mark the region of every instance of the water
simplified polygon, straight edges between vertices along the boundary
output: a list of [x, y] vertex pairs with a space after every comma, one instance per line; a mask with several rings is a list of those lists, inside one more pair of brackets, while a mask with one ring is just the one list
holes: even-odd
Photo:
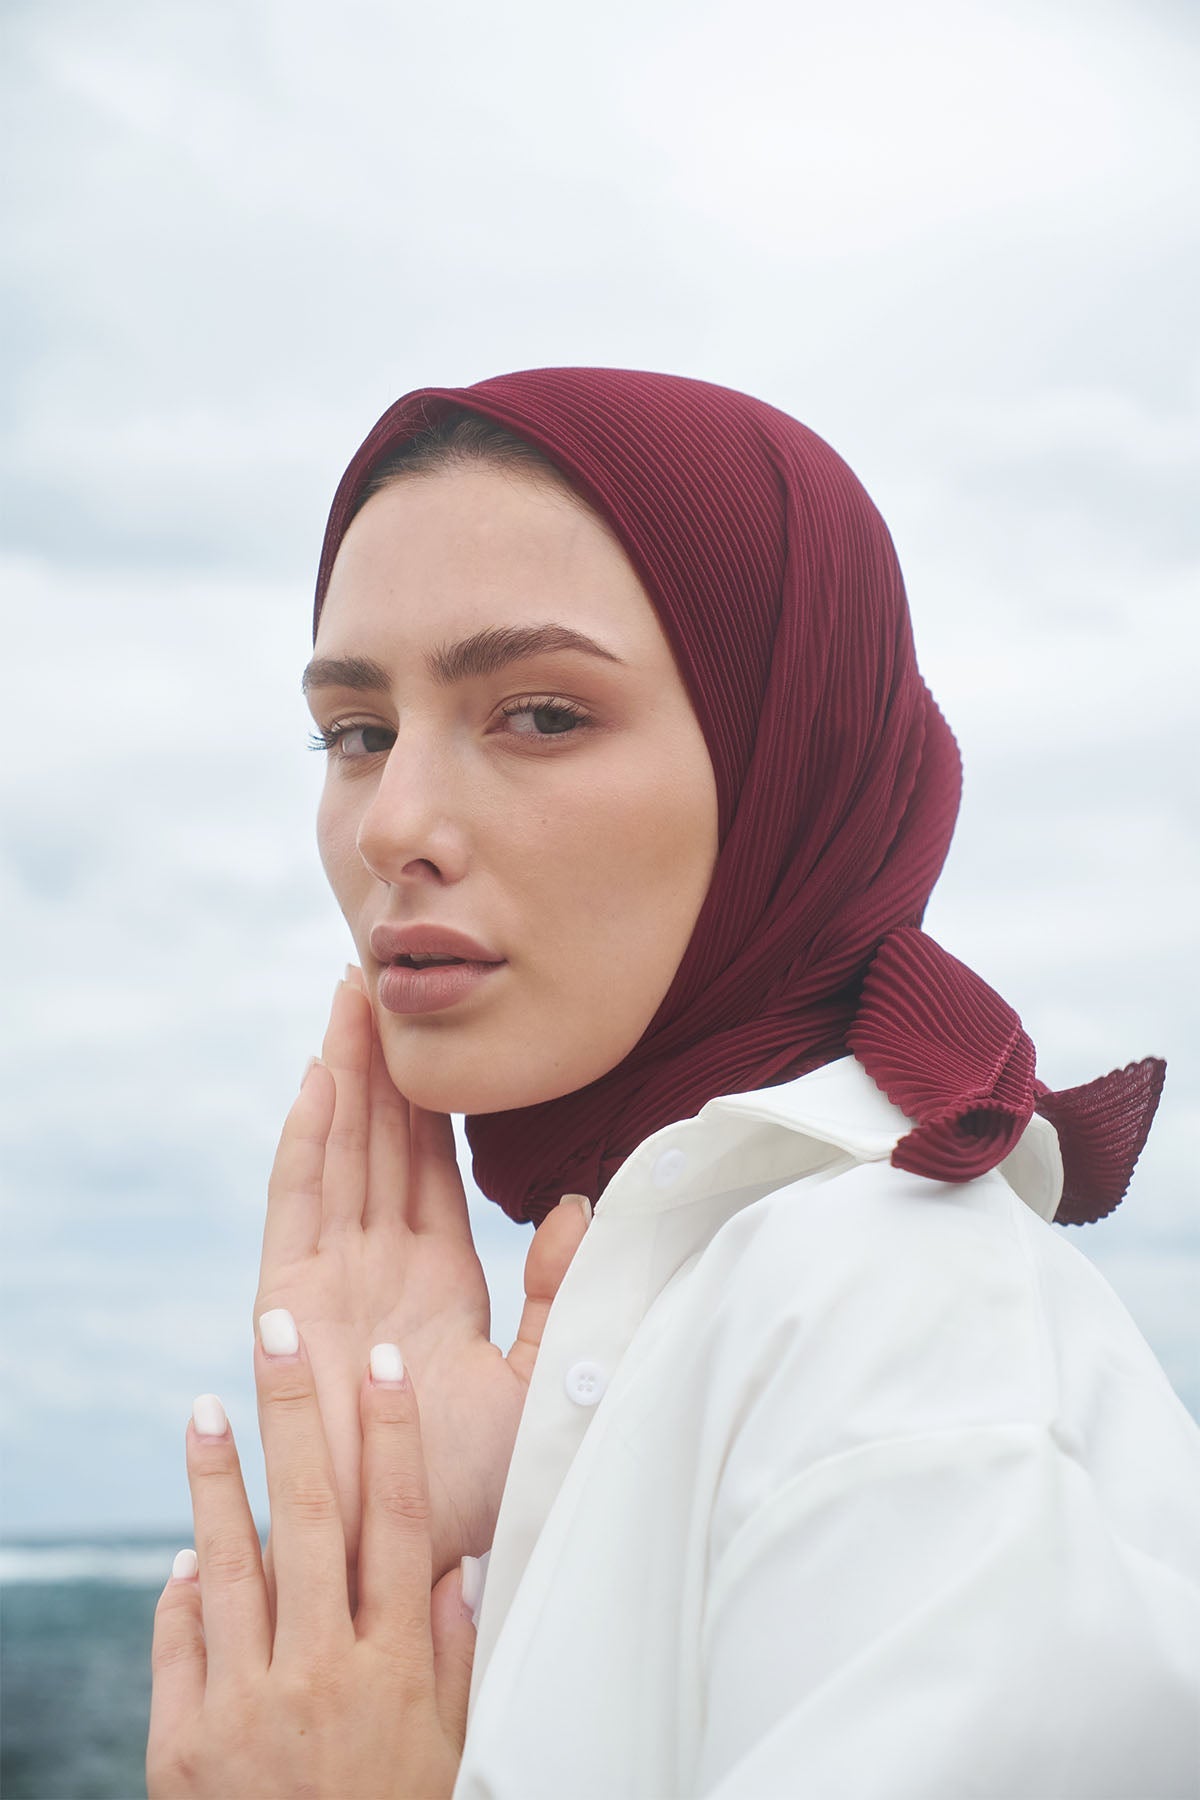
[[187, 1533], [169, 1538], [125, 1538], [95, 1542], [50, 1539], [0, 1546], [0, 1791], [6, 1800], [145, 1800], [144, 1760], [150, 1689], [149, 1653], [154, 1609], [176, 1549], [190, 1538]]

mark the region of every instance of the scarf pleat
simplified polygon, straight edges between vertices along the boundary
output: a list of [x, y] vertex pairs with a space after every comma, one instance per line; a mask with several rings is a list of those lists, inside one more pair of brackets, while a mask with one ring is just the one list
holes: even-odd
[[1033, 1047], [1010, 1006], [919, 928], [958, 815], [961, 775], [957, 744], [918, 673], [903, 582], [887, 527], [850, 469], [815, 433], [767, 404], [711, 384], [636, 371], [550, 368], [503, 376], [463, 389], [422, 389], [389, 408], [354, 456], [336, 494], [321, 555], [313, 633], [338, 547], [373, 464], [453, 408], [481, 414], [538, 447], [616, 533], [654, 605], [696, 712], [715, 772], [720, 850], [709, 891], [672, 985], [640, 1041], [620, 1064], [584, 1089], [534, 1106], [467, 1118], [478, 1185], [513, 1218], [538, 1221], [565, 1191], [598, 1198], [627, 1155], [650, 1133], [694, 1114], [714, 1095], [776, 1085], [852, 1050], [886, 1095], [915, 1122], [892, 1156], [896, 1166], [948, 1183], [970, 1180], [1003, 1160], [1037, 1111], [1057, 1128], [1067, 1178], [1058, 1217], [1073, 1224], [1104, 1216], [1123, 1196], [1161, 1094], [1164, 1065], [1154, 1058], [1080, 1087], [1053, 1094], [1036, 1080]]

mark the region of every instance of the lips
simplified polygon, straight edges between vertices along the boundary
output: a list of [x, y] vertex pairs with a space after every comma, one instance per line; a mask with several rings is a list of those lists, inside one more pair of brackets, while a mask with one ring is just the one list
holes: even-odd
[[375, 990], [380, 1004], [388, 1013], [411, 1016], [447, 1012], [502, 978], [499, 974], [506, 961], [466, 934], [448, 927], [432, 926], [395, 927], [381, 924], [368, 937], [372, 953], [381, 965]]
[[[440, 962], [497, 966], [506, 960], [495, 951], [457, 928], [429, 923], [402, 926], [381, 922], [372, 928], [368, 941], [372, 956], [381, 964], [411, 967]], [[416, 964], [409, 962], [413, 958], [419, 959]]]

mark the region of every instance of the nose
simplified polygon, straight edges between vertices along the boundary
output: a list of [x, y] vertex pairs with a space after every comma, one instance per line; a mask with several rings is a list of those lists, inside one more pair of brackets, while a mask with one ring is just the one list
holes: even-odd
[[463, 879], [469, 864], [469, 844], [459, 786], [446, 754], [428, 743], [422, 745], [415, 733], [410, 738], [399, 734], [389, 753], [381, 775], [360, 818], [356, 838], [358, 852], [373, 875], [391, 886], [414, 879], [450, 883]]

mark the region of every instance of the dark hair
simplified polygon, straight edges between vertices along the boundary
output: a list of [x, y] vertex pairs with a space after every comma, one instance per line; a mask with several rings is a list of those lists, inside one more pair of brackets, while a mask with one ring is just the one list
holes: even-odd
[[551, 481], [561, 489], [578, 497], [567, 476], [534, 445], [485, 417], [463, 408], [451, 408], [405, 443], [390, 449], [370, 468], [357, 495], [350, 518], [355, 517], [369, 499], [404, 476], [426, 474], [471, 463], [507, 469]]

